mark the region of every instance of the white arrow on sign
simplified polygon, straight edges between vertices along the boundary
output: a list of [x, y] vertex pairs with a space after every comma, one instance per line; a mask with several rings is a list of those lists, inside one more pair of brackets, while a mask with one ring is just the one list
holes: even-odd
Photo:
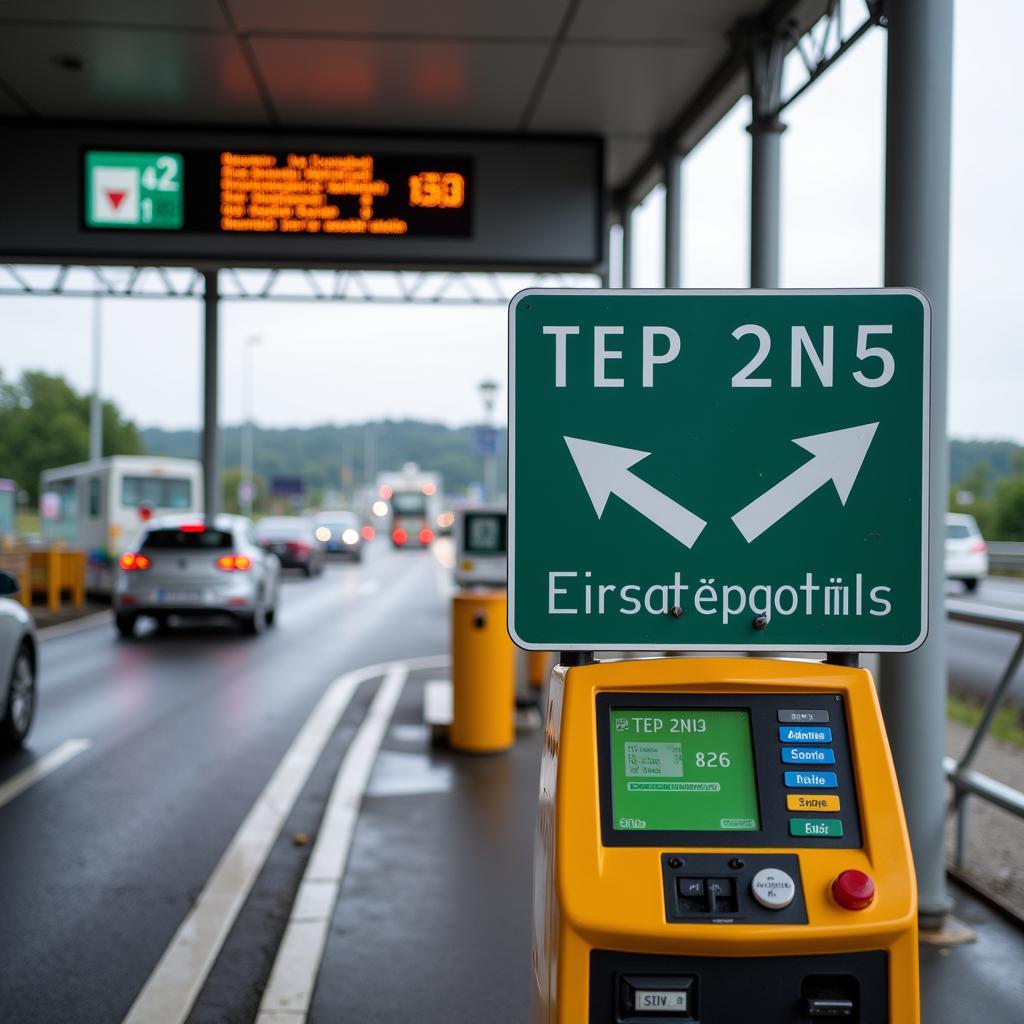
[[652, 453], [565, 436], [565, 440], [587, 492], [600, 519], [612, 492], [638, 512], [688, 548], [692, 548], [707, 523], [629, 471], [631, 467]]
[[810, 452], [814, 457], [731, 518], [749, 544], [831, 480], [834, 484], [841, 503], [845, 506], [879, 424], [876, 422], [795, 439], [795, 443]]

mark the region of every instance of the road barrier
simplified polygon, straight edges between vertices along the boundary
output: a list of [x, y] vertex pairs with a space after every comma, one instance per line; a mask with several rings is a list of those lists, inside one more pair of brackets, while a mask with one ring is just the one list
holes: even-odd
[[75, 609], [82, 607], [85, 599], [86, 561], [85, 552], [65, 548], [59, 544], [47, 547], [35, 548], [20, 546], [7, 546], [0, 550], [0, 568], [12, 574], [18, 579], [20, 587], [17, 599], [27, 608], [31, 607], [34, 594], [44, 594], [48, 611], [58, 612], [65, 595]]
[[950, 810], [956, 817], [956, 831], [954, 860], [957, 870], [964, 867], [968, 828], [968, 797], [976, 796], [1024, 820], [1024, 793], [976, 770], [972, 765], [998, 713], [1005, 701], [1024, 655], [1024, 611], [982, 605], [972, 602], [950, 599], [946, 603], [948, 619], [983, 627], [1010, 631], [1018, 635], [1017, 644], [996, 687], [989, 698], [970, 742], [959, 760], [949, 757], [943, 759], [945, 774], [954, 787], [954, 795]]
[[990, 569], [1006, 571], [1024, 571], [1024, 542], [988, 542], [989, 563]]

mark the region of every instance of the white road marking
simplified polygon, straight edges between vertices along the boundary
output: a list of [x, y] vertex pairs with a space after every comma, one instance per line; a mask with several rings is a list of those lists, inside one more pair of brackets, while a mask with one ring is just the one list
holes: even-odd
[[257, 1024], [271, 1024], [286, 1013], [297, 1023], [306, 1019], [357, 821], [361, 804], [373, 766], [408, 675], [408, 667], [397, 662], [389, 671], [343, 761], [328, 801], [322, 824], [303, 877], [256, 1019]]
[[381, 584], [378, 579], [369, 578], [360, 582], [356, 590], [357, 596], [368, 596], [373, 594], [380, 590]]
[[[125, 1024], [180, 1024], [186, 1019], [284, 823], [358, 686], [393, 669], [387, 662], [347, 673], [332, 683], [311, 714], [246, 817], [125, 1018]], [[440, 667], [448, 662], [447, 656], [434, 656], [399, 663], [406, 669]]]
[[451, 792], [454, 782], [452, 767], [446, 763], [436, 763], [428, 754], [394, 751], [384, 751], [379, 754], [365, 795], [377, 797], [422, 795]]
[[85, 631], [103, 625], [109, 625], [113, 618], [113, 613], [108, 610], [37, 629], [37, 634], [40, 640], [44, 641]]
[[0, 785], [0, 808], [5, 805], [36, 783], [55, 771], [92, 746], [92, 740], [82, 738], [68, 739], [59, 746], [7, 780]]

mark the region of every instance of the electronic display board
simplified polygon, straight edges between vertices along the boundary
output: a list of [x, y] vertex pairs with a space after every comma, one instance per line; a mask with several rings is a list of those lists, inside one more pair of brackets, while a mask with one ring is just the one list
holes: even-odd
[[196, 151], [178, 154], [86, 150], [83, 159], [85, 228], [133, 230], [162, 229], [211, 233], [230, 232], [285, 235], [298, 233], [374, 237], [393, 235], [470, 237], [471, 233], [472, 187], [471, 161], [464, 156], [351, 153]]
[[760, 824], [749, 711], [743, 710], [706, 710], [702, 708], [646, 708], [638, 709], [613, 708], [610, 712], [611, 773], [613, 828], [618, 831], [758, 831]]
[[338, 134], [192, 128], [173, 129], [5, 122], [2, 126], [6, 143], [0, 169], [0, 260], [154, 265], [287, 267], [294, 266], [594, 271], [605, 262], [604, 164], [602, 140], [592, 136], [550, 137]]

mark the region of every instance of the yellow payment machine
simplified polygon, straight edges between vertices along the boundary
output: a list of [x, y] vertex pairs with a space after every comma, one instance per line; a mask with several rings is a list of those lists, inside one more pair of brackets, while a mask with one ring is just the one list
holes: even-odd
[[838, 665], [775, 660], [688, 658], [557, 667], [550, 688], [535, 845], [534, 966], [534, 1024], [823, 1024], [917, 1024], [919, 1017], [915, 879], [905, 821], [872, 678], [865, 670]]

